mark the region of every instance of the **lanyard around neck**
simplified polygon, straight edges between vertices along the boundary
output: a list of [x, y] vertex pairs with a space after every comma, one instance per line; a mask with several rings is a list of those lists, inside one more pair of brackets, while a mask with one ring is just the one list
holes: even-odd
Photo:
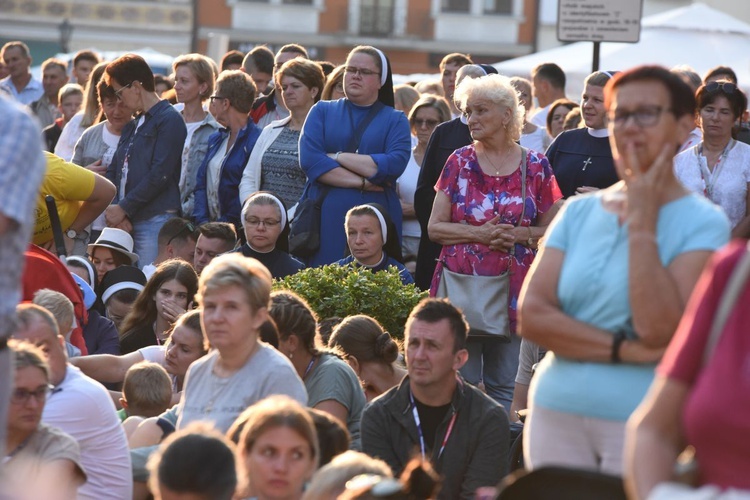
[[729, 152], [733, 147], [735, 142], [734, 138], [730, 140], [717, 161], [712, 172], [708, 168], [707, 158], [703, 154], [703, 142], [696, 145], [694, 149], [697, 159], [702, 180], [704, 184], [704, 196], [713, 201], [713, 195], [714, 187], [719, 176], [721, 170], [724, 165]]
[[[417, 408], [412, 392], [410, 389], [409, 394], [413, 417], [416, 425], [420, 442], [420, 448], [422, 459], [426, 461], [426, 449], [424, 435], [421, 424], [421, 422]], [[457, 411], [453, 411], [448, 427], [442, 441], [437, 457], [438, 461], [440, 459], [454, 427], [457, 416]]]

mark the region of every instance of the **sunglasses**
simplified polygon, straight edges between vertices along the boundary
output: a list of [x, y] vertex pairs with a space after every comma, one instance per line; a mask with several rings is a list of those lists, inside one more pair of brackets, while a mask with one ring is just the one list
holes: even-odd
[[188, 222], [179, 230], [179, 231], [170, 238], [167, 244], [167, 246], [171, 244], [171, 242], [177, 238], [179, 236], [187, 231], [189, 235], [195, 233], [196, 228], [195, 227], [192, 223]]
[[705, 90], [710, 93], [714, 93], [720, 90], [728, 94], [734, 93], [737, 89], [737, 87], [734, 83], [726, 81], [716, 81], [708, 83], [705, 87]]

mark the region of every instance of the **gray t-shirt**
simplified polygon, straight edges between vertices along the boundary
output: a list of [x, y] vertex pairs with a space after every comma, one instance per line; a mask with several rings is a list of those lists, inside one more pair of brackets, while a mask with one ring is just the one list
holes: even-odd
[[269, 396], [278, 394], [287, 395], [296, 400], [303, 405], [307, 405], [307, 393], [303, 384], [289, 360], [272, 347], [260, 342], [259, 347], [243, 367], [231, 376], [226, 378], [217, 377], [212, 371], [218, 357], [218, 352], [214, 351], [192, 364], [187, 373], [180, 405], [181, 410], [177, 426], [178, 430], [195, 421], [210, 421], [220, 432], [225, 433], [240, 413], [253, 404]]
[[323, 401], [334, 400], [348, 409], [347, 427], [351, 437], [350, 449], [361, 450], [360, 431], [360, 418], [366, 402], [363, 390], [357, 376], [348, 364], [333, 354], [322, 354], [314, 369], [305, 380], [305, 386], [307, 390], [309, 407], [314, 407]]

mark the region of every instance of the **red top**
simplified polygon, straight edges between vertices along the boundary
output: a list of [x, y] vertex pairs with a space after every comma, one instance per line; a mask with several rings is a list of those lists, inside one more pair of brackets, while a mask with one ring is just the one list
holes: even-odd
[[750, 336], [747, 329], [750, 324], [750, 279], [746, 284], [729, 316], [718, 343], [708, 364], [704, 368], [702, 358], [721, 295], [737, 262], [746, 250], [746, 241], [735, 240], [716, 253], [699, 280], [678, 329], [657, 371], [662, 376], [682, 382], [691, 388], [682, 413], [682, 425], [687, 442], [695, 447], [702, 483], [750, 490], [750, 385]]
[[45, 288], [60, 292], [70, 299], [74, 306], [74, 313], [77, 324], [70, 337], [70, 343], [81, 350], [82, 355], [88, 354], [82, 331], [88, 320], [88, 315], [83, 302], [82, 292], [66, 267], [55, 255], [38, 246], [31, 244], [26, 251], [26, 260], [22, 283], [22, 301], [31, 301], [35, 292]]

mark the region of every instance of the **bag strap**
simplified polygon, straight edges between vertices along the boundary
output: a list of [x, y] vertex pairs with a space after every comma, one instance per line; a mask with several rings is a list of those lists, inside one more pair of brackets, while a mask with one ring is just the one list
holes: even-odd
[[522, 151], [521, 169], [522, 183], [521, 199], [522, 201], [522, 210], [521, 215], [519, 219], [518, 224], [520, 226], [522, 222], [525, 215], [525, 202], [527, 187], [527, 161], [528, 149], [524, 147], [521, 147]]
[[[366, 129], [375, 117], [384, 106], [383, 102], [376, 101], [371, 107], [367, 114], [357, 126], [344, 152], [356, 153], [363, 134]], [[347, 106], [350, 106], [349, 111], [351, 114], [351, 103], [347, 101]]]
[[[358, 125], [353, 134], [344, 152], [356, 152], [357, 150], [363, 134], [366, 129], [384, 105], [381, 101], [376, 101], [370, 109], [368, 113]], [[319, 183], [320, 187], [315, 203], [316, 208], [321, 208], [323, 202], [330, 189], [329, 185]], [[348, 107], [352, 105], [347, 102]]]
[[736, 302], [743, 290], [747, 280], [750, 275], [750, 241], [746, 249], [735, 268], [723, 292], [715, 315], [712, 323], [710, 332], [703, 355], [703, 366], [707, 365], [720, 338], [721, 334], [730, 314], [734, 308]]

